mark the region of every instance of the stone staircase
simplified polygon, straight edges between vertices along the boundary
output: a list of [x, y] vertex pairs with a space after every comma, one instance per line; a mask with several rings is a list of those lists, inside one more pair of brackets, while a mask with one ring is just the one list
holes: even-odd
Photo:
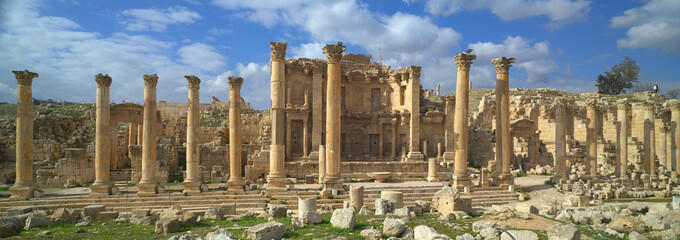
[[125, 169], [119, 169], [111, 170], [110, 173], [110, 180], [113, 182], [129, 182], [131, 179], [131, 169], [129, 168]]

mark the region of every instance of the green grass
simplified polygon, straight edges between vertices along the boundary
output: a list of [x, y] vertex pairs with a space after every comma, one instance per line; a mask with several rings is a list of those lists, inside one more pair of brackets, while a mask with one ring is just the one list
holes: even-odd
[[517, 176], [515, 177], [522, 177], [529, 176], [525, 173], [520, 171], [521, 172], [517, 172]]
[[9, 189], [9, 187], [3, 187], [5, 186], [1, 187], [0, 186], [0, 191], [8, 191]]
[[621, 199], [608, 199], [610, 200], [605, 200], [602, 202], [609, 203], [616, 203], [635, 202], [672, 202], [672, 199], [633, 199], [629, 200]]
[[551, 182], [553, 181], [549, 179], [545, 181], [544, 180], [544, 184], [553, 186], [557, 183]]

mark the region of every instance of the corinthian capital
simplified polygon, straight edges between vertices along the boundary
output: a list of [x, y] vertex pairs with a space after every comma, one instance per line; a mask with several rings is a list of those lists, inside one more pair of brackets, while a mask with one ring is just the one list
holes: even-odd
[[568, 106], [571, 102], [571, 100], [569, 98], [565, 97], [559, 97], [555, 98], [555, 104], [560, 106], [564, 107]]
[[95, 76], [95, 80], [98, 85], [98, 87], [110, 87], [112, 81], [111, 77], [107, 74], [105, 75], [100, 73], [96, 75]]
[[410, 66], [409, 69], [409, 73], [411, 77], [411, 78], [420, 80], [418, 79], [420, 79], [421, 68], [422, 70], [421, 66]]
[[598, 108], [598, 101], [594, 99], [588, 99], [586, 102], [586, 108], [589, 110], [597, 110]]
[[509, 67], [513, 66], [511, 64], [515, 62], [516, 58], [508, 57], [498, 57], [500, 58], [492, 59], [491, 62], [495, 67], [497, 71], [497, 73], [502, 73], [507, 74], [509, 70]]
[[656, 103], [652, 101], [646, 101], [642, 103], [644, 104], [643, 105], [644, 109], [650, 111], [654, 111], [656, 106]]
[[630, 103], [628, 99], [626, 98], [622, 99], [621, 99], [617, 101], [616, 100], [617, 107], [620, 109], [628, 109], [630, 105]]
[[234, 76], [230, 76], [229, 78], [228, 76], [228, 82], [230, 86], [231, 89], [240, 89], [242, 85], [243, 81], [243, 78]]
[[28, 69], [21, 71], [12, 71], [15, 75], [18, 85], [26, 85], [30, 86], [32, 83], [33, 78], [39, 77], [40, 76], [36, 73], [30, 72]]
[[189, 90], [190, 89], [198, 89], [200, 88], [200, 84], [201, 80], [197, 77], [194, 75], [185, 75], [184, 77], [187, 79], [188, 83]]
[[287, 43], [275, 42], [270, 42], [271, 56], [272, 60], [284, 60], [285, 58], [287, 46]]
[[456, 62], [457, 68], [458, 66], [458, 71], [469, 71], [471, 65], [473, 60], [476, 59], [476, 55], [471, 54], [469, 53], [470, 51], [466, 52], [462, 52], [456, 55], [454, 58]]
[[327, 55], [328, 63], [339, 63], [342, 57], [342, 53], [346, 50], [346, 46], [343, 46], [343, 42], [339, 42], [335, 45], [331, 44], [326, 45], [323, 49], [323, 53]]
[[158, 78], [157, 74], [146, 74], [142, 76], [145, 82], [145, 86], [150, 87], [156, 87], [158, 82]]

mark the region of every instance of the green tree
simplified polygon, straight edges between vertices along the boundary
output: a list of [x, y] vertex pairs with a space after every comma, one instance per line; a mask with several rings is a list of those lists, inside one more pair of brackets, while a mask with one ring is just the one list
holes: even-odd
[[612, 66], [611, 70], [604, 73], [604, 75], [599, 75], [597, 80], [597, 84], [595, 85], [598, 89], [598, 93], [603, 94], [610, 94], [615, 95], [623, 93], [628, 89], [632, 88], [634, 83], [638, 82], [639, 67], [636, 63], [636, 61], [624, 55], [624, 59], [619, 64]]

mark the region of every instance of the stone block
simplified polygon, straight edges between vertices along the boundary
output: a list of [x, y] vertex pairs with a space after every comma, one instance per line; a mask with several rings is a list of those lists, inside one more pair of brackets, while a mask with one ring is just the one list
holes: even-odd
[[374, 240], [378, 240], [382, 239], [382, 232], [378, 229], [365, 229], [360, 232], [360, 236], [364, 238], [365, 239]]
[[304, 212], [316, 212], [316, 198], [311, 198], [305, 199], [299, 198], [298, 201], [298, 214], [300, 214], [300, 215]]
[[222, 209], [219, 207], [214, 207], [214, 206], [208, 208], [205, 213], [204, 216], [205, 219], [214, 219], [219, 220], [223, 218], [223, 216]]
[[221, 204], [220, 206], [223, 215], [235, 215], [237, 214], [236, 209], [236, 205], [235, 203], [231, 203], [229, 204]]
[[180, 223], [178, 218], [176, 217], [164, 217], [155, 222], [155, 233], [165, 235], [179, 231], [180, 227]]
[[405, 222], [400, 219], [386, 217], [383, 223], [383, 232], [385, 235], [394, 236], [399, 236], [406, 227]]
[[395, 207], [396, 209], [396, 204], [395, 202], [384, 199], [376, 199], [375, 202], [375, 215], [386, 215], [394, 213]]
[[81, 214], [80, 209], [75, 209], [59, 208], [55, 210], [52, 213], [49, 218], [53, 219], [54, 221], [61, 222], [74, 222], [78, 219], [79, 219]]
[[635, 218], [628, 216], [620, 216], [615, 219], [614, 219], [609, 223], [608, 227], [615, 231], [620, 232], [629, 233], [634, 231], [635, 232], [644, 233], [645, 231], [644, 226], [645, 226], [643, 222], [636, 218]]
[[29, 230], [34, 228], [38, 228], [40, 227], [53, 225], [53, 223], [49, 220], [45, 218], [32, 216], [27, 218], [25, 224], [24, 223], [24, 228], [25, 230]]
[[423, 225], [419, 225], [414, 228], [414, 239], [417, 240], [431, 240], [435, 239], [440, 240], [453, 240], [453, 239], [447, 236], [442, 234], [438, 234], [435, 230], [427, 226]]
[[401, 217], [409, 217], [409, 209], [407, 207], [404, 207], [396, 209], [395, 208], [394, 215]]
[[299, 218], [301, 219], [304, 224], [317, 224], [322, 222], [323, 220], [323, 216], [321, 213], [317, 212], [306, 211], [302, 213]]
[[368, 206], [362, 206], [362, 207], [359, 212], [359, 214], [364, 215], [373, 215], [375, 214], [375, 210], [372, 208]]
[[131, 212], [132, 216], [140, 218], [145, 217], [150, 215], [150, 209], [133, 209]]
[[519, 203], [518, 205], [517, 203], [516, 210], [517, 212], [522, 213], [538, 214], [538, 209], [534, 206], [532, 204], [524, 203]]
[[219, 230], [212, 232], [208, 233], [205, 238], [205, 240], [230, 240], [237, 239], [237, 237], [233, 234], [229, 232], [225, 229], [219, 229]]
[[270, 221], [270, 222], [259, 224], [249, 228], [246, 231], [249, 238], [255, 240], [272, 240], [270, 239], [278, 240], [282, 238], [285, 234], [285, 225], [279, 222], [275, 221]]
[[353, 209], [346, 208], [348, 209], [338, 209], [334, 210], [330, 221], [332, 226], [338, 228], [349, 229], [353, 229], [356, 223], [356, 214]]
[[269, 207], [269, 213], [273, 216], [271, 217], [278, 218], [287, 217], [287, 206], [284, 204], [270, 204]]
[[119, 212], [115, 211], [104, 211], [99, 213], [99, 219], [97, 220], [104, 221], [109, 221], [115, 219], [119, 216]]
[[467, 211], [471, 210], [471, 198], [460, 198], [460, 192], [455, 188], [445, 187], [435, 193], [432, 200], [432, 207], [442, 214], [447, 214], [452, 213], [455, 211]]
[[500, 240], [515, 240], [519, 239], [524, 240], [538, 240], [538, 236], [535, 232], [528, 230], [507, 230], [507, 232], [502, 232], [500, 235]]
[[15, 207], [7, 209], [6, 214], [6, 216], [15, 216], [28, 213], [33, 212], [33, 206], [21, 206], [19, 207]]
[[105, 211], [106, 209], [105, 205], [90, 205], [83, 208], [82, 215], [85, 217], [89, 216], [93, 218], [96, 222], [97, 219], [98, 221], [99, 213]]
[[392, 191], [381, 191], [381, 197], [379, 198], [392, 201], [396, 203], [396, 208], [402, 208], [403, 206], [403, 194], [402, 192]]

